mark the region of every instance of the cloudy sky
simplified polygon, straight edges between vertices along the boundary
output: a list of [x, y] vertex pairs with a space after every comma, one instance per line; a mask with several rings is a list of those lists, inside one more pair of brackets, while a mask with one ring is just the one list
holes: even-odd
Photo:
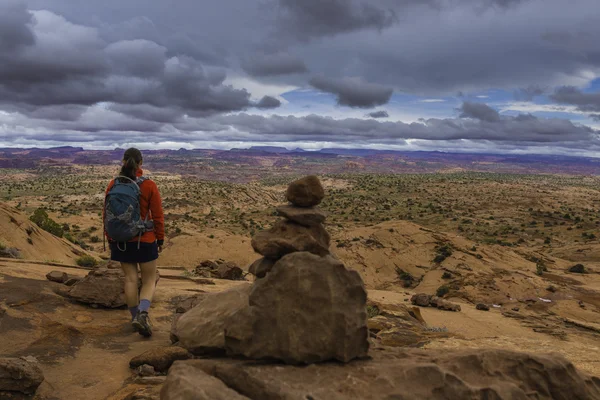
[[143, 148], [228, 148], [264, 144], [311, 149], [338, 147], [525, 153], [600, 155], [600, 5], [597, 0], [131, 0], [76, 1], [68, 0], [0, 0], [0, 147], [53, 146], [68, 144], [90, 148], [109, 148], [136, 145]]

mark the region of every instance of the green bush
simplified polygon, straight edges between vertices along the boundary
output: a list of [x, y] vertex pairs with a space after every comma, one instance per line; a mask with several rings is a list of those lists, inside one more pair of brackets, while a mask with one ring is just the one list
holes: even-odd
[[44, 208], [38, 208], [30, 218], [30, 220], [40, 227], [42, 229], [58, 237], [63, 237], [64, 233], [63, 227], [50, 218]]
[[97, 261], [94, 257], [87, 255], [86, 255], [79, 257], [76, 261], [77, 265], [81, 266], [82, 267], [86, 267], [91, 268], [96, 266], [97, 265]]
[[449, 289], [446, 285], [439, 287], [436, 292], [436, 296], [441, 297], [442, 297], [449, 293]]

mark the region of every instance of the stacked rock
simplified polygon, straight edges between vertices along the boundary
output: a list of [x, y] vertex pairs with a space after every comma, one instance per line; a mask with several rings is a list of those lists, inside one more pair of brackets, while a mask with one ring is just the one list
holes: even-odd
[[330, 237], [322, 224], [326, 218], [326, 213], [316, 207], [324, 197], [323, 188], [317, 176], [308, 176], [290, 184], [287, 191], [287, 198], [291, 205], [279, 206], [276, 211], [285, 218], [279, 221], [269, 230], [258, 233], [252, 240], [252, 247], [264, 257], [255, 262], [249, 270], [258, 278], [249, 292], [248, 306], [238, 310], [225, 324], [225, 346], [228, 354], [241, 355], [254, 359], [276, 359], [292, 364], [305, 364], [330, 360], [347, 362], [358, 357], [366, 356], [369, 348], [366, 306], [367, 297], [364, 284], [358, 272], [348, 269], [329, 252]]
[[258, 278], [263, 278], [272, 268], [277, 261], [287, 254], [304, 251], [321, 256], [329, 255], [330, 236], [322, 225], [328, 214], [317, 207], [324, 198], [324, 190], [317, 176], [308, 176], [291, 183], [287, 189], [286, 196], [290, 204], [280, 206], [276, 208], [277, 213], [286, 219], [277, 222], [271, 229], [258, 233], [252, 240], [252, 246], [256, 252], [264, 256], [264, 257], [256, 261], [250, 266], [249, 271]]

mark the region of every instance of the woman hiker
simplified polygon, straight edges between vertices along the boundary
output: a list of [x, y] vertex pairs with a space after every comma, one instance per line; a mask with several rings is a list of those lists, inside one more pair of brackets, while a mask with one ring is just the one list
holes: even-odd
[[[111, 260], [120, 262], [125, 275], [125, 298], [131, 314], [133, 327], [141, 336], [149, 337], [153, 334], [148, 314], [155, 289], [156, 282], [157, 260], [164, 244], [164, 218], [161, 199], [156, 183], [143, 176], [142, 166], [143, 162], [142, 154], [138, 149], [130, 148], [124, 153], [120, 175], [111, 181], [106, 191], [103, 219], [106, 239], [108, 239], [111, 253]], [[138, 265], [141, 272], [142, 284], [141, 289], [138, 293]]]

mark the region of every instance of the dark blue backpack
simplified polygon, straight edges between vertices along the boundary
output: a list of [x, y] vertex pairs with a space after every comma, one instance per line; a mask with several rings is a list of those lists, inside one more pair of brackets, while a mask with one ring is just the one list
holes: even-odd
[[143, 220], [140, 211], [140, 186], [148, 178], [140, 177], [135, 181], [127, 177], [119, 176], [114, 179], [114, 184], [108, 192], [105, 199], [105, 215], [104, 228], [109, 237], [117, 242], [127, 242], [138, 236], [138, 249], [142, 233], [153, 230], [153, 222], [148, 220], [148, 213]]

